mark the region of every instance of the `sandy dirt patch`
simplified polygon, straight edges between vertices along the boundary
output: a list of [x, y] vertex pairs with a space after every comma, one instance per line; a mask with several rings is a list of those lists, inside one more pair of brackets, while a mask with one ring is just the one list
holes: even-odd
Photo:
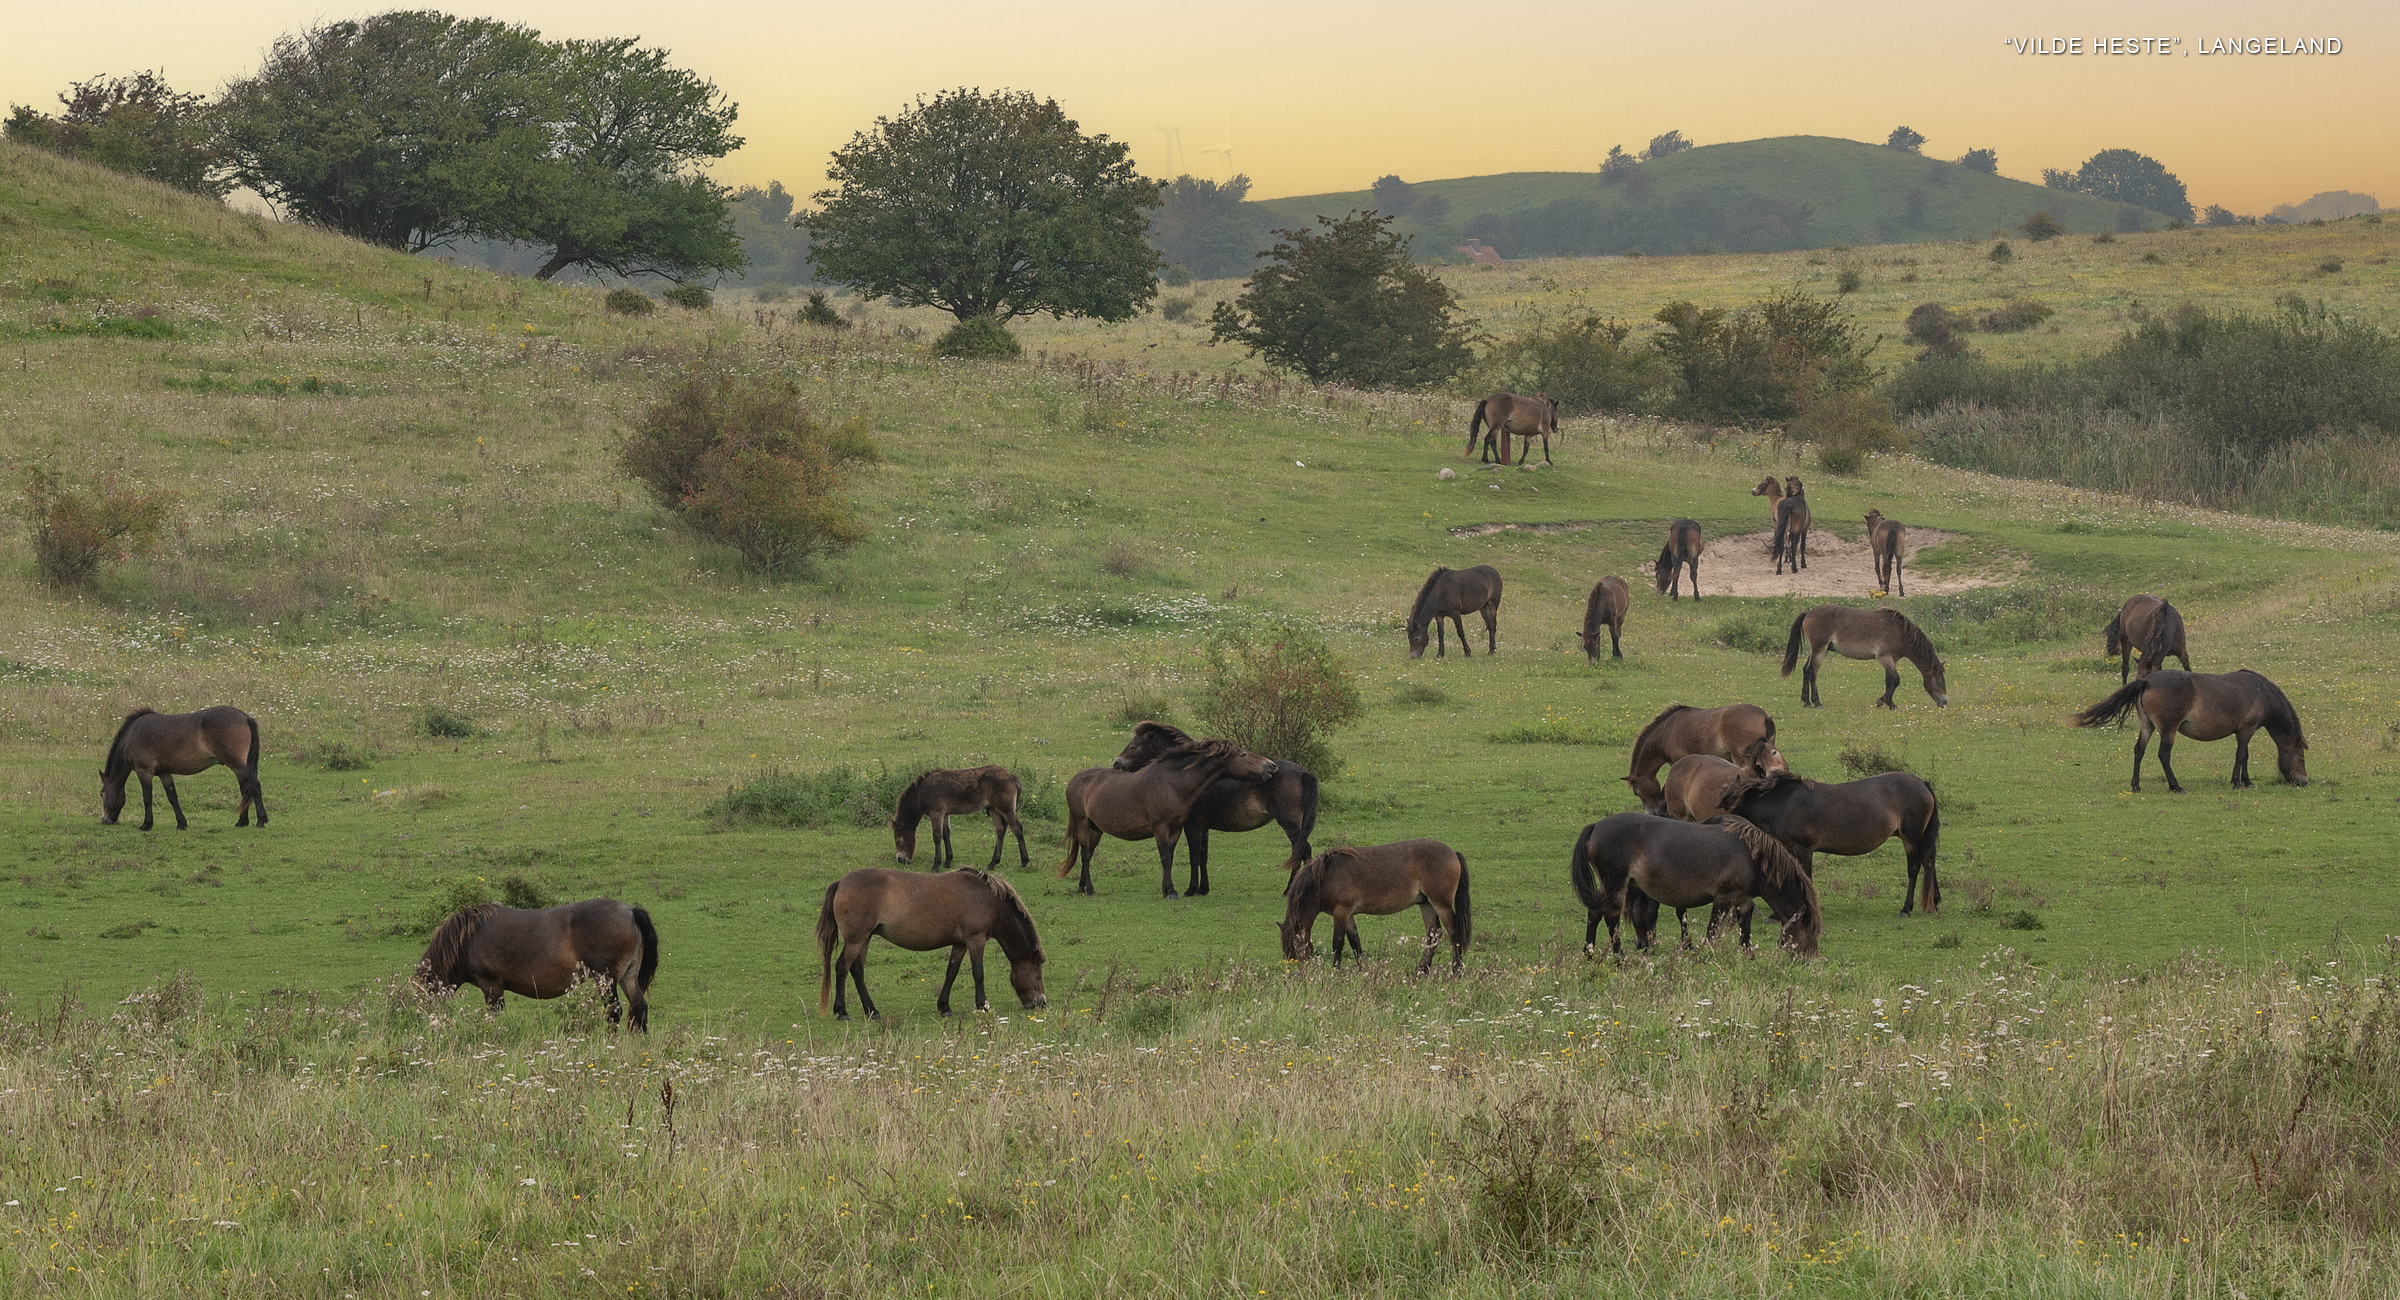
[[[1874, 567], [1862, 534], [1846, 539], [1821, 526], [1808, 535], [1808, 569], [1776, 575], [1772, 554], [1773, 533], [1769, 530], [1707, 540], [1699, 565], [1703, 594], [1751, 597], [1798, 596], [1871, 597], [1876, 591]], [[2012, 574], [1920, 574], [1912, 564], [1917, 553], [1959, 539], [1959, 534], [1913, 527], [1908, 530], [1904, 565], [1905, 589], [1911, 595], [1945, 594], [2007, 582]], [[1645, 563], [1639, 571], [1654, 582], [1654, 565]]]

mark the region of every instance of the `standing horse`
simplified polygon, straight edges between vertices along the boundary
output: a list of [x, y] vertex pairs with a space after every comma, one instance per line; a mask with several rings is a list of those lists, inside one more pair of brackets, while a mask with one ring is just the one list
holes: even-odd
[[569, 991], [580, 975], [605, 981], [604, 999], [611, 1025], [620, 1023], [619, 990], [623, 992], [632, 1030], [647, 1033], [647, 995], [659, 963], [658, 937], [647, 910], [605, 897], [544, 909], [514, 909], [490, 902], [457, 911], [437, 928], [415, 971], [417, 984], [445, 995], [468, 983], [480, 988], [490, 1011], [500, 1011], [507, 992], [538, 999], [556, 998]]
[[1622, 659], [1621, 633], [1630, 605], [1630, 589], [1624, 578], [1609, 575], [1597, 582], [1589, 595], [1581, 635], [1581, 643], [1587, 654], [1587, 662], [1597, 665], [1599, 632], [1604, 624], [1608, 630], [1612, 658]]
[[1895, 662], [1905, 657], [1920, 671], [1924, 689], [1939, 707], [1947, 707], [1946, 669], [1929, 640], [1918, 627], [1896, 610], [1820, 605], [1794, 619], [1781, 667], [1781, 676], [1789, 678], [1796, 665], [1804, 638], [1810, 647], [1803, 682], [1803, 706], [1818, 707], [1823, 703], [1817, 685], [1819, 665], [1828, 648], [1849, 659], [1880, 661], [1885, 672], [1886, 690], [1877, 702], [1880, 706], [1897, 709], [1894, 694], [1901, 680]]
[[1877, 577], [1878, 594], [1892, 594], [1894, 582], [1899, 584], [1898, 595], [1905, 596], [1905, 582], [1902, 570], [1906, 545], [1906, 531], [1903, 525], [1882, 515], [1878, 509], [1871, 509], [1865, 517], [1866, 536]]
[[1508, 464], [1511, 434], [1521, 439], [1523, 449], [1517, 463], [1521, 465], [1529, 458], [1532, 439], [1537, 434], [1542, 438], [1546, 465], [1551, 464], [1550, 437], [1557, 429], [1557, 404], [1544, 394], [1530, 397], [1503, 392], [1494, 394], [1479, 402], [1470, 421], [1470, 436], [1463, 456], [1475, 453], [1480, 433], [1484, 463], [1491, 463], [1496, 437], [1499, 463]]
[[[1222, 777], [1209, 786], [1193, 804], [1183, 824], [1190, 857], [1186, 896], [1202, 896], [1211, 892], [1208, 864], [1210, 831], [1247, 832], [1274, 822], [1285, 832], [1290, 849], [1283, 869], [1294, 870], [1311, 855], [1309, 840], [1318, 811], [1318, 781], [1312, 772], [1298, 764], [1278, 759], [1275, 775], [1262, 783]], [[1121, 772], [1137, 772], [1176, 747], [1192, 743], [1192, 737], [1173, 726], [1152, 721], [1137, 723], [1132, 739], [1111, 766]]]
[[1722, 805], [1729, 790], [1739, 781], [1760, 782], [1779, 769], [1769, 769], [1765, 764], [1766, 753], [1772, 753], [1771, 746], [1758, 741], [1744, 762], [1736, 763], [1714, 754], [1694, 753], [1680, 756], [1670, 766], [1664, 783], [1661, 814], [1678, 820], [1703, 821], [1730, 810]]
[[1807, 536], [1812, 520], [1800, 479], [1795, 476], [1787, 479], [1785, 496], [1776, 505], [1776, 522], [1773, 553], [1777, 565], [1776, 574], [1781, 576], [1786, 559], [1790, 561], [1795, 574], [1806, 566]]
[[1046, 1007], [1042, 976], [1045, 955], [1030, 916], [1016, 891], [1000, 875], [969, 867], [931, 874], [870, 867], [853, 871], [827, 888], [815, 930], [822, 964], [820, 1014], [830, 1008], [836, 1019], [848, 1019], [845, 978], [854, 982], [866, 1017], [880, 1018], [863, 979], [863, 961], [868, 944], [875, 935], [911, 952], [951, 948], [946, 976], [936, 1001], [939, 1014], [950, 1015], [950, 995], [963, 960], [971, 959], [976, 1011], [988, 1010], [982, 959], [987, 940], [997, 940], [1010, 963], [1010, 983], [1027, 1010]]
[[1331, 912], [1334, 926], [1334, 965], [1339, 969], [1344, 940], [1363, 963], [1363, 951], [1354, 916], [1394, 914], [1413, 904], [1419, 908], [1426, 932], [1418, 974], [1427, 973], [1445, 931], [1452, 946], [1454, 975], [1460, 968], [1472, 931], [1468, 868], [1464, 856], [1436, 839], [1416, 839], [1382, 846], [1336, 848], [1316, 857], [1295, 872], [1286, 887], [1287, 913], [1279, 927], [1285, 958], [1306, 961], [1313, 956], [1313, 927], [1319, 914]]
[[257, 772], [260, 749], [257, 721], [241, 709], [227, 705], [181, 714], [163, 714], [141, 707], [126, 715], [112, 742], [101, 770], [103, 824], [115, 825], [126, 802], [127, 775], [138, 775], [144, 799], [143, 831], [153, 828], [153, 776], [162, 782], [179, 830], [189, 828], [173, 779], [176, 775], [194, 775], [220, 763], [234, 771], [240, 793], [236, 827], [248, 826], [253, 805], [261, 828], [269, 821]]
[[1464, 655], [1473, 656], [1462, 616], [1468, 612], [1479, 612], [1487, 631], [1487, 651], [1496, 655], [1496, 627], [1503, 586], [1500, 574], [1491, 565], [1479, 565], [1461, 571], [1437, 566], [1423, 583], [1405, 625], [1411, 660], [1421, 658], [1430, 637], [1437, 642], [1437, 657], [1447, 657], [1442, 620], [1447, 617], [1458, 628]]
[[1699, 558], [1705, 547], [1701, 526], [1697, 521], [1687, 518], [1677, 518], [1668, 525], [1668, 538], [1653, 567], [1657, 591], [1680, 600], [1681, 569], [1688, 567], [1695, 601], [1701, 600], [1698, 575]]
[[1936, 868], [1940, 830], [1938, 799], [1930, 783], [1910, 773], [1888, 772], [1845, 783], [1821, 783], [1787, 772], [1762, 774], [1732, 782], [1720, 792], [1718, 803], [1707, 811], [1734, 814], [1753, 822], [1789, 849], [1812, 876], [1815, 852], [1854, 857], [1874, 851], [1894, 835], [1900, 836], [1906, 853], [1907, 884], [1900, 915], [1909, 915], [1916, 906], [1921, 875], [1923, 909], [1928, 916], [1938, 913], [1941, 897]]
[[1760, 707], [1744, 703], [1705, 710], [1676, 703], [1670, 705], [1645, 726], [1633, 745], [1630, 771], [1625, 780], [1650, 814], [1657, 815], [1665, 811], [1665, 794], [1656, 777], [1657, 769], [1691, 753], [1709, 753], [1744, 765], [1755, 762], [1766, 771], [1784, 770], [1787, 764], [1773, 743], [1777, 728], [1772, 718]]
[[2106, 699], [2073, 717], [2076, 726], [2089, 727], [2109, 724], [2138, 709], [2142, 720], [2134, 751], [2132, 790], [2139, 792], [2141, 767], [2147, 744], [2154, 732], [2161, 734], [2157, 757], [2172, 792], [2183, 792], [2171, 766], [2171, 751], [2177, 734], [2204, 742], [2234, 736], [2237, 743], [2231, 783], [2236, 789], [2252, 787], [2248, 766], [2250, 740], [2258, 729], [2265, 728], [2277, 747], [2279, 772], [2288, 784], [2303, 787], [2308, 784], [2305, 762], [2306, 741], [2295, 709], [2283, 691], [2265, 677], [2245, 668], [2225, 675], [2160, 669], [2136, 678]]
[[1067, 856], [1055, 873], [1063, 879], [1081, 863], [1080, 894], [1092, 895], [1091, 860], [1103, 834], [1130, 840], [1153, 838], [1159, 851], [1162, 897], [1179, 897], [1171, 885], [1174, 851], [1195, 802], [1222, 776], [1253, 783], [1276, 777], [1281, 766], [1221, 738], [1189, 742], [1168, 750], [1138, 771], [1124, 772], [1108, 767], [1079, 771], [1067, 784]]
[[2160, 668], [2169, 655], [2181, 661], [2185, 672], [2191, 671], [2182, 616], [2174, 606], [2163, 599], [2141, 593], [2127, 600], [2105, 630], [2106, 653], [2120, 655], [2120, 683], [2129, 680], [2132, 657], [2138, 652], [2142, 677]]
[[1605, 919], [1611, 936], [1611, 953], [1620, 954], [1619, 917], [1632, 910], [1639, 951], [1652, 948], [1658, 904], [1683, 909], [1709, 905], [1712, 913], [1705, 933], [1711, 939], [1729, 914], [1739, 922], [1742, 948], [1749, 949], [1754, 897], [1765, 897], [1782, 924], [1781, 942], [1803, 957], [1816, 954], [1822, 931], [1822, 916], [1812, 881], [1799, 863], [1768, 834], [1739, 817], [1722, 817], [1700, 824], [1634, 813], [1622, 813], [1586, 826], [1577, 837], [1570, 863], [1572, 885], [1587, 911], [1586, 953], [1595, 951], [1598, 927]]
[[1018, 813], [1021, 790], [1020, 779], [1003, 767], [989, 765], [970, 769], [932, 769], [916, 777], [899, 795], [890, 824], [894, 835], [897, 862], [905, 865], [913, 862], [919, 821], [931, 817], [936, 871], [955, 865], [955, 850], [950, 838], [950, 817], [987, 810], [996, 828], [996, 842], [988, 869], [997, 869], [1010, 829], [1015, 829], [1022, 867], [1031, 863]]
[[1750, 495], [1765, 497], [1770, 511], [1770, 527], [1774, 526], [1780, 519], [1778, 507], [1784, 495], [1781, 483], [1770, 473], [1755, 487], [1750, 491]]

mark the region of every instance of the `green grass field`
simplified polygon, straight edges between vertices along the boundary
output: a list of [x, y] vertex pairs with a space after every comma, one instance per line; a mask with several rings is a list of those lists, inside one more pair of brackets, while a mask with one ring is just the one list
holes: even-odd
[[[718, 1174], [704, 1203], [673, 1202], [655, 1179], [626, 1214], [669, 1237], [612, 1248], [606, 1287], [724, 1294], [919, 1293], [980, 1257], [958, 1239], [911, 1254], [910, 1215], [955, 1199], [928, 1162], [931, 1133], [986, 1152], [974, 1204], [1054, 1178], [1090, 1201], [1064, 1246], [1041, 1214], [998, 1210], [999, 1259], [1043, 1260], [1041, 1294], [1144, 1291], [1139, 1272], [1204, 1257], [1244, 1291], [1337, 1287], [1365, 1293], [1576, 1289], [1520, 1262], [1437, 1263], [1487, 1230], [1328, 1201], [1328, 1171], [1394, 1183], [1541, 1068], [1579, 1088], [1653, 1086], [1678, 1132], [1750, 1065], [1758, 1018], [1708, 1049], [1676, 1010], [1713, 988], [1821, 999], [1861, 1017], [1873, 999], [1988, 980], [1994, 953], [2105, 1036], [2114, 981], [2158, 982], [2149, 1017], [2281, 1003], [2296, 971], [2352, 976], [2400, 902], [2387, 868], [2400, 707], [2383, 652], [2400, 616], [2393, 538], [2146, 506], [1885, 458], [1834, 479], [1769, 440], [1703, 442], [1642, 422], [1578, 421], [1548, 471], [1487, 471], [1457, 460], [1462, 403], [1100, 362], [961, 365], [870, 326], [837, 336], [741, 313], [607, 317], [591, 290], [555, 290], [360, 248], [0, 145], [0, 414], [12, 482], [29, 465], [96, 471], [185, 492], [184, 526], [162, 552], [60, 596], [35, 585], [20, 529], [0, 564], [1, 1124], [40, 1136], [46, 1187], [91, 1168], [118, 1225], [71, 1283], [31, 1219], [10, 1239], [29, 1275], [58, 1291], [255, 1288], [239, 1269], [301, 1294], [568, 1291], [592, 1280], [514, 1265], [536, 1236], [606, 1230], [571, 1203], [520, 1215], [495, 1188], [607, 1160], [599, 1123], [665, 1073], [691, 1091]], [[1275, 833], [1218, 837], [1215, 894], [1167, 902], [1147, 844], [1104, 847], [1084, 900], [1048, 874], [1062, 849], [1056, 817], [1031, 821], [1023, 887], [1048, 949], [1051, 1027], [941, 1024], [931, 1014], [943, 958], [877, 949], [871, 975], [892, 1028], [840, 1027], [815, 1017], [814, 907], [827, 882], [890, 861], [881, 825], [728, 826], [706, 810], [732, 786], [768, 771], [1000, 761], [1025, 774], [1038, 803], [1122, 745], [1126, 702], [1165, 695], [1188, 723], [1198, 645], [1210, 632], [1303, 619], [1323, 629], [1358, 672], [1367, 716], [1326, 788], [1319, 844], [1435, 835], [1474, 863], [1478, 941], [1463, 985], [1395, 980], [1413, 918], [1369, 921], [1366, 980], [1281, 971], [1271, 928], [1281, 911]], [[1580, 826], [1623, 809], [1626, 743], [1668, 701], [1755, 700], [1800, 771], [1841, 778], [1844, 749], [1880, 749], [1937, 785], [1947, 907], [1898, 917], [1898, 845], [1823, 864], [1825, 960], [1804, 969], [1770, 955], [1587, 967], [1565, 855]], [[1082, 1169], [1035, 1176], [1030, 1113], [961, 1064], [880, 1161], [906, 1193], [885, 1188], [863, 1237], [865, 1168], [768, 1129], [873, 1131], [920, 1063], [1074, 1058], [1089, 1021], [1092, 1072], [1031, 1072], [1050, 1107], [1131, 1077], [1144, 1094], [1206, 1091], [1236, 1037], [1358, 1061], [1390, 1033], [1464, 1042], [1444, 1026], [1557, 996], [1585, 1014], [1638, 1002], [1646, 1045], [1571, 1068], [1540, 1035], [1495, 1037], [1511, 1065], [1421, 1106], [1344, 1093], [1334, 1129], [1251, 1099], [1146, 1109], [1133, 1090], [1092, 1130], [1108, 1149], [1143, 1129], [1183, 1162], [1176, 1197], [1114, 1205]], [[801, 581], [764, 582], [692, 538], [614, 470], [612, 450], [663, 378], [713, 363], [790, 376], [831, 412], [866, 416], [888, 461], [854, 480], [875, 531]], [[1764, 647], [1811, 601], [1654, 596], [1638, 567], [1664, 521], [1699, 518], [1713, 539], [1762, 530], [1757, 477], [1811, 476], [1811, 503], [1843, 538], [1868, 507], [1957, 537], [1910, 577], [1991, 583], [1898, 601], [1949, 659], [1950, 708], [1907, 680], [1887, 713], [1872, 664], [1830, 663], [1813, 711]], [[2246, 1226], [2160, 1270], [2021, 1262], [2058, 1246], [2027, 1207], [2063, 1155], [2045, 1147], [1945, 1262], [1920, 1238], [1963, 1201], [1913, 1201], [1905, 1232], [1861, 1201], [1808, 1229], [1856, 1233], [1838, 1294], [1955, 1293], [1969, 1283], [2060, 1294], [2187, 1294], [2194, 1278], [2254, 1280], [2304, 1258], [2347, 1295], [2390, 1280], [2390, 1215], [2217, 1189], [2189, 1213]], [[516, 999], [496, 1026], [464, 1000], [430, 1010], [393, 994], [430, 898], [462, 875], [648, 907], [666, 953], [653, 998], [656, 1053]], [[2204, 672], [2253, 667], [2297, 703], [2312, 785], [2226, 788], [2231, 746], [2185, 744], [2187, 795], [2126, 792], [2131, 733], [2074, 731], [2062, 719], [2115, 687], [2099, 630], [2124, 595], [2166, 593], [2185, 611]], [[193, 829], [98, 826], [96, 770], [118, 715], [224, 702], [262, 719], [272, 825], [232, 828], [232, 781], [217, 771], [181, 782]], [[1407, 661], [1398, 611], [1433, 563], [1501, 568], [1500, 655]], [[1609, 1273], [1608, 1289], [1799, 1285], [1754, 1239]], [[1633, 1201], [1667, 1216], [1644, 1250], [1720, 1216], [1801, 1212], [1664, 1166]], [[346, 1191], [232, 1245], [176, 1235], [182, 1218], [131, 1198], [195, 1197], [196, 1224], [263, 1214], [280, 1193], [346, 1168]], [[1661, 276], [1609, 292], [1734, 300], [1736, 258], [1559, 265], [1598, 286], [1608, 267]], [[1600, 574], [1636, 580], [1625, 661], [1594, 668], [1574, 648], [1584, 594]], [[2382, 239], [2381, 228], [2146, 238], [2230, 269], [2286, 251], [2278, 239]], [[584, 1081], [471, 1122], [456, 1099], [542, 1064]], [[2305, 1032], [2274, 1041], [2273, 1103], [2287, 1109], [2309, 1075]], [[159, 1140], [234, 1162], [181, 1180], [142, 1181]], [[416, 1187], [400, 1166], [454, 1127], [481, 1144]], [[764, 1232], [836, 1244], [746, 1245], [696, 1223], [725, 1213]], [[1106, 353], [1092, 330], [1027, 331], [1053, 352]], [[1764, 554], [1711, 550], [1702, 579], [1766, 566]], [[2046, 1097], [2038, 1064], [1977, 1098]], [[474, 721], [471, 737], [423, 733], [428, 708]], [[1698, 1151], [1664, 1130], [1643, 1150], [1671, 1164]], [[1839, 1112], [1858, 1150], [1877, 1148], [1876, 1120]], [[1492, 523], [1572, 523], [1574, 530], [1459, 534]], [[1167, 1031], [1220, 1046], [1151, 1058]], [[1345, 1071], [1329, 1064], [1306, 1095], [1330, 1099]], [[1862, 561], [1833, 598], [1868, 601]], [[979, 861], [982, 832], [962, 823], [962, 854]]]

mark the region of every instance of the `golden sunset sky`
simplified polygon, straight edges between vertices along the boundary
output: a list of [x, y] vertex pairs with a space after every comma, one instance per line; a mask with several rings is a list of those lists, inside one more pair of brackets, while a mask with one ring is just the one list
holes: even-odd
[[[2155, 156], [2186, 181], [2193, 201], [2254, 213], [2328, 189], [2360, 190], [2400, 207], [2400, 5], [2353, 0], [2318, 3], [2028, 3], [2007, 7], [1875, 2], [1624, 5], [1517, 0], [1475, 6], [1404, 0], [1233, 0], [1187, 5], [929, 0], [917, 3], [501, 1], [442, 8], [525, 23], [553, 37], [639, 34], [737, 99], [747, 146], [716, 169], [721, 181], [817, 189], [829, 150], [917, 94], [965, 84], [1055, 96], [1086, 128], [1130, 141], [1146, 173], [1226, 176], [1225, 145], [1260, 197], [1360, 188], [1387, 171], [1416, 180], [1523, 170], [1590, 170], [1613, 142], [1633, 150], [1670, 127], [1703, 144], [1802, 133], [1880, 142], [1895, 123], [1923, 132], [1929, 156], [1995, 147], [2003, 174], [2038, 181], [2043, 166], [2071, 167], [2101, 148], [2127, 146]], [[12, 7], [0, 53], [0, 99], [50, 108], [69, 80], [161, 66], [178, 89], [209, 90], [254, 67], [273, 36], [316, 21], [375, 12], [300, 0], [98, 0]], [[2009, 40], [2180, 37], [2169, 55], [2021, 55]], [[2339, 56], [2200, 55], [2200, 42], [2237, 38], [2339, 38]]]

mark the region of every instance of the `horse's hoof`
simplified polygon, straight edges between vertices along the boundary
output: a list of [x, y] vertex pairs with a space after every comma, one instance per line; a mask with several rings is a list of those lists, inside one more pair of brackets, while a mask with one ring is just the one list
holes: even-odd
[[839, 1022], [848, 1022], [851, 1018], [849, 1014], [845, 1012], [836, 1012], [834, 1018]]
[[1172, 889], [1162, 890], [1162, 899], [1171, 900], [1177, 899], [1182, 896]]

